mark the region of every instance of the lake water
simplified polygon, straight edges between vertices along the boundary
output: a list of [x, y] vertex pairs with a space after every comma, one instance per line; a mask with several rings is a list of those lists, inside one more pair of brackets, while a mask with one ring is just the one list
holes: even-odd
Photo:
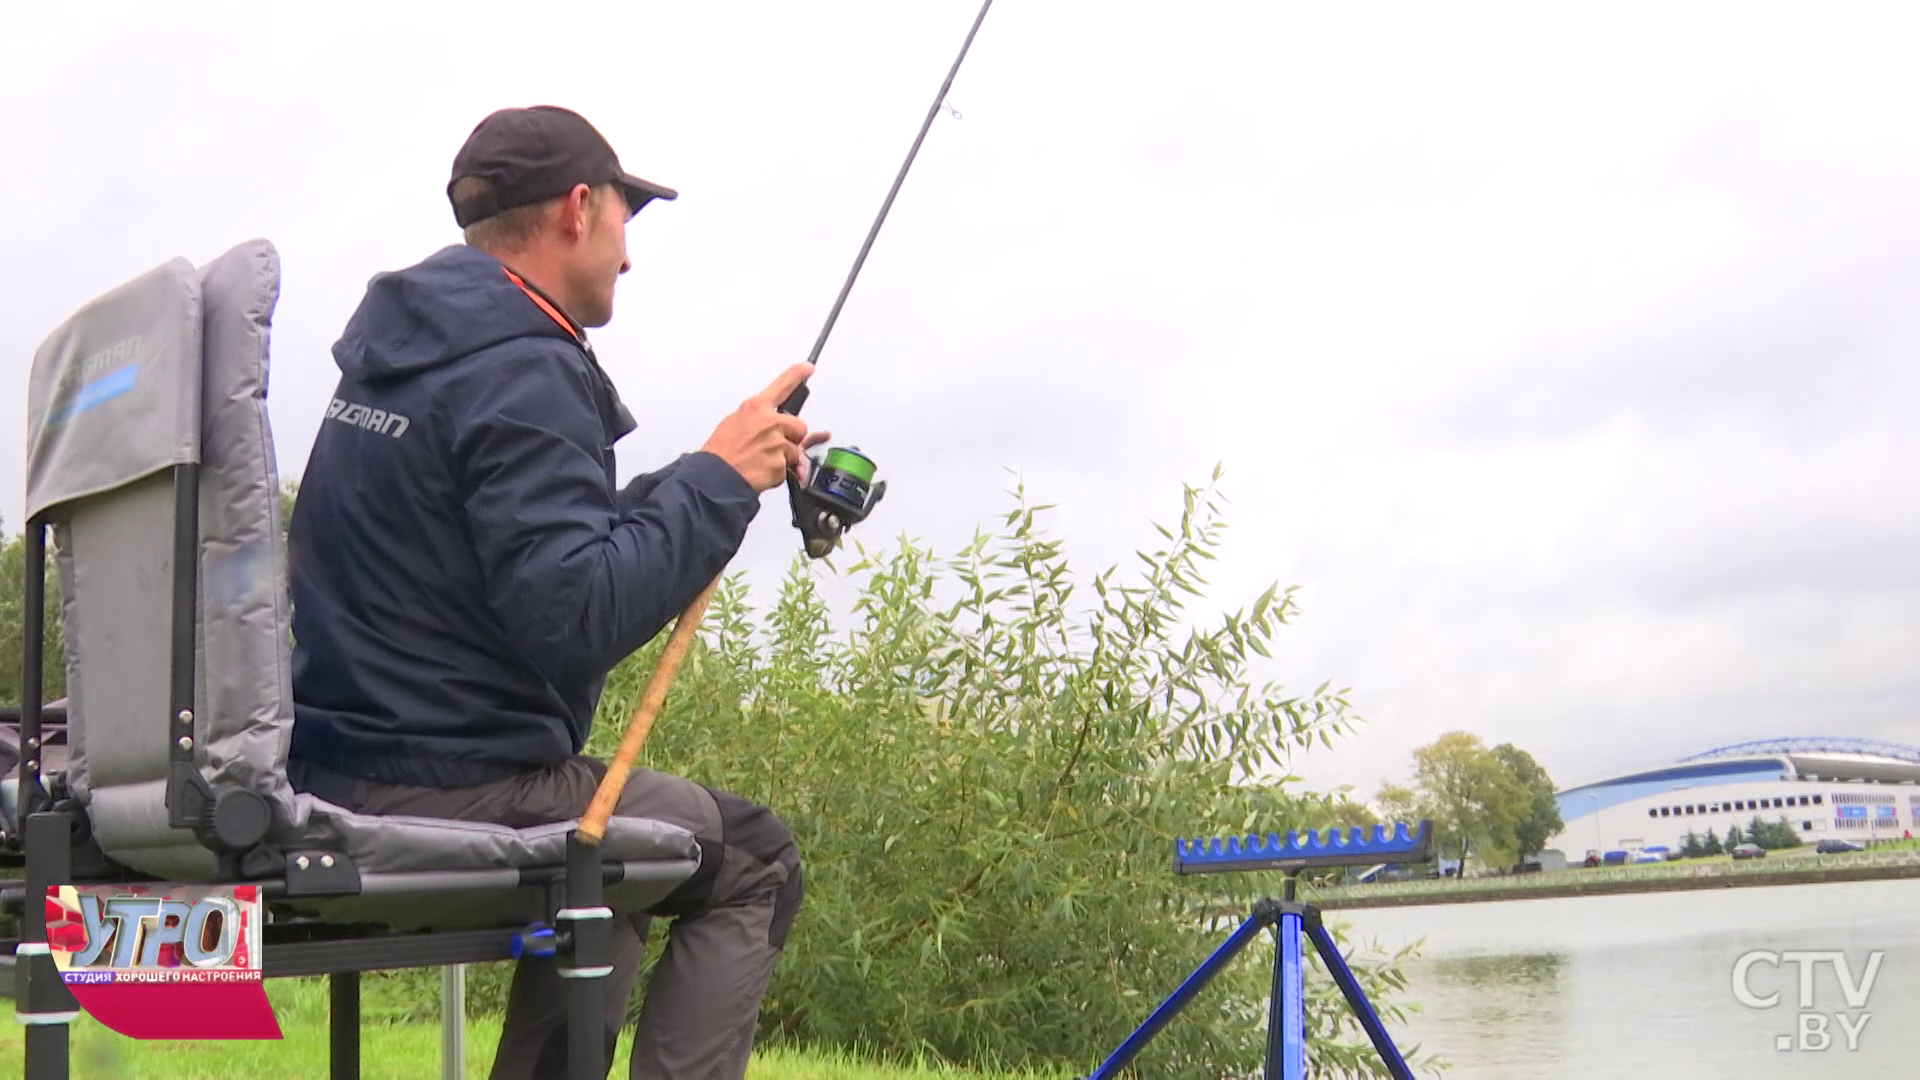
[[[1391, 1034], [1404, 1053], [1416, 1045], [1447, 1060], [1452, 1080], [1594, 1080], [1625, 1077], [1634, 1080], [1867, 1080], [1920, 1074], [1920, 880], [1911, 880], [1765, 887], [1327, 912], [1330, 923], [1345, 924], [1348, 944], [1392, 949], [1424, 938], [1423, 953], [1405, 966], [1411, 984], [1403, 996], [1421, 1007]], [[1812, 1007], [1828, 1016], [1825, 1049], [1815, 1033], [1799, 1048], [1800, 969], [1789, 963], [1751, 965], [1745, 983], [1758, 998], [1780, 995], [1772, 1009], [1743, 1004], [1734, 989], [1736, 963], [1750, 950], [1837, 950], [1845, 954], [1855, 986], [1863, 985], [1872, 951], [1884, 953], [1862, 1006], [1851, 1007], [1832, 966], [1812, 970]], [[1838, 1011], [1856, 1031], [1852, 1050], [1846, 1028], [1831, 1018]]]

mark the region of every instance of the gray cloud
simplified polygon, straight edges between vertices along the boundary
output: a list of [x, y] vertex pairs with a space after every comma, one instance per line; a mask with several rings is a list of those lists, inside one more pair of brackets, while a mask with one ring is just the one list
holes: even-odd
[[[1528, 334], [1499, 361], [1415, 413], [1414, 423], [1477, 443], [1570, 438], [1621, 420], [1646, 425], [1653, 435], [1683, 433], [1701, 423], [1739, 419], [1801, 443], [1860, 432], [1893, 421], [1920, 385], [1911, 350], [1920, 326], [1911, 298], [1920, 277], [1920, 206], [1910, 196], [1920, 178], [1920, 148], [1905, 145], [1872, 162], [1798, 155], [1751, 115], [1722, 117], [1673, 149], [1664, 183], [1648, 195], [1646, 211], [1618, 241], [1648, 257], [1616, 260], [1590, 276], [1590, 289], [1568, 299], [1581, 308], [1533, 320]], [[1671, 255], [1659, 247], [1669, 226], [1685, 228]]]

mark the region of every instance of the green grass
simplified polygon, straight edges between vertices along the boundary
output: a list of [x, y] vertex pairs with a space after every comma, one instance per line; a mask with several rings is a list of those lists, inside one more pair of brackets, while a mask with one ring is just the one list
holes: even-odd
[[[71, 1077], [75, 1080], [261, 1080], [327, 1080], [327, 1005], [324, 981], [317, 979], [275, 979], [267, 984], [283, 1033], [282, 1041], [142, 1041], [125, 1038], [83, 1015], [72, 1025]], [[889, 1066], [843, 1054], [768, 1048], [759, 1051], [747, 1075], [753, 1080], [982, 1080], [984, 1073], [914, 1065]], [[372, 1009], [362, 1029], [361, 1074], [367, 1080], [438, 1080], [441, 1074], [440, 1028], [437, 1022], [381, 1021]], [[473, 1017], [467, 1023], [466, 1074], [468, 1080], [486, 1080], [499, 1030], [499, 1017]], [[24, 1028], [14, 1021], [10, 1001], [0, 1022], [0, 1076], [22, 1076]], [[626, 1077], [630, 1030], [617, 1049], [610, 1080]]]

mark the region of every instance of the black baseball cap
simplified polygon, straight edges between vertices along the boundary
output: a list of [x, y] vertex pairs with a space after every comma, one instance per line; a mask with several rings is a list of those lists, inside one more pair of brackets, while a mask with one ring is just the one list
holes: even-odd
[[498, 110], [479, 122], [454, 159], [447, 195], [452, 203], [454, 183], [467, 176], [490, 181], [492, 192], [453, 205], [456, 223], [463, 227], [514, 208], [561, 196], [578, 184], [615, 184], [621, 189], [632, 212], [637, 213], [650, 199], [676, 199], [675, 190], [627, 174], [607, 140], [582, 115], [562, 107], [546, 105]]

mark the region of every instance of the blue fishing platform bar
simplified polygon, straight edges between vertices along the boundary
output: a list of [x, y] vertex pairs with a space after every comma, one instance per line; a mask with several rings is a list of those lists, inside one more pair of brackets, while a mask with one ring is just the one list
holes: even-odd
[[1433, 859], [1432, 825], [1425, 819], [1412, 828], [1405, 824], [1330, 830], [1325, 837], [1314, 831], [1198, 840], [1182, 838], [1175, 841], [1174, 871], [1183, 875], [1278, 870], [1285, 873], [1284, 899], [1261, 899], [1238, 928], [1085, 1080], [1114, 1080], [1141, 1051], [1219, 972], [1265, 930], [1272, 929], [1276, 940], [1264, 1080], [1306, 1080], [1304, 940], [1309, 940], [1395, 1080], [1413, 1080], [1412, 1073], [1320, 918], [1319, 908], [1296, 900], [1297, 875], [1308, 869], [1373, 866], [1384, 863], [1421, 863]]

